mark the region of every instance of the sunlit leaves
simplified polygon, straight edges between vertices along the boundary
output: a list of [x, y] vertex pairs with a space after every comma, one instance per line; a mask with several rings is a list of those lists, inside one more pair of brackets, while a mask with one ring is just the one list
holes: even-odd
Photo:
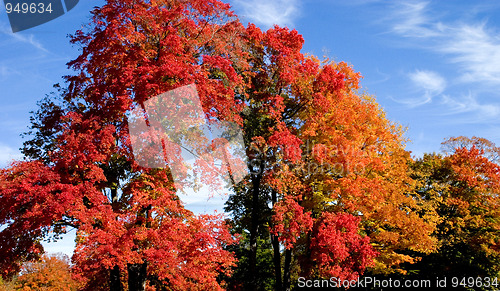
[[447, 155], [426, 155], [412, 165], [412, 175], [417, 182], [417, 192], [427, 206], [425, 212], [429, 214], [434, 213], [437, 223], [437, 229], [433, 235], [439, 242], [437, 253], [424, 256], [422, 263], [417, 266], [423, 276], [430, 276], [427, 271], [432, 272], [439, 272], [445, 268], [458, 275], [498, 276], [498, 264], [500, 257], [499, 249], [500, 219], [499, 205], [500, 167], [495, 162], [494, 153], [498, 151], [494, 144], [484, 139], [476, 138], [457, 137], [448, 139], [442, 146], [447, 150]]
[[317, 264], [317, 274], [321, 277], [333, 277], [342, 280], [356, 280], [366, 267], [373, 266], [373, 258], [377, 257], [377, 252], [373, 250], [368, 237], [362, 237], [358, 232], [360, 218], [344, 213], [340, 213], [336, 214], [325, 212], [322, 216], [315, 231], [317, 234], [312, 240], [311, 245], [312, 253], [311, 251], [312, 261]]

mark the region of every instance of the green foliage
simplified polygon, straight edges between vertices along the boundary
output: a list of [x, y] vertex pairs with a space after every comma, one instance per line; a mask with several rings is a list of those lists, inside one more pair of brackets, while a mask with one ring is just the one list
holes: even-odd
[[228, 250], [234, 252], [238, 261], [237, 265], [231, 277], [225, 280], [229, 282], [227, 290], [248, 290], [248, 286], [250, 286], [250, 282], [258, 288], [254, 290], [274, 290], [275, 284], [275, 277], [273, 267], [273, 254], [270, 240], [260, 237], [257, 240], [257, 268], [255, 273], [250, 272], [249, 261], [249, 238], [245, 231], [242, 233], [240, 243], [229, 247]]

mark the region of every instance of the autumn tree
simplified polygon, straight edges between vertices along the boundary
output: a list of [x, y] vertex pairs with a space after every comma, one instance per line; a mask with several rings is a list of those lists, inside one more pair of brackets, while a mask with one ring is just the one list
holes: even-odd
[[0, 277], [0, 291], [10, 291], [15, 290], [15, 278], [12, 278], [7, 280]]
[[[404, 253], [405, 249], [428, 253], [434, 249], [435, 241], [430, 235], [435, 227], [433, 221], [415, 211], [420, 207], [411, 195], [411, 180], [407, 174], [407, 164], [410, 160], [409, 153], [405, 151], [401, 128], [388, 120], [372, 98], [359, 93], [359, 74], [345, 63], [323, 62], [301, 53], [303, 38], [294, 30], [276, 27], [264, 32], [251, 24], [247, 29], [251, 69], [243, 75], [250, 85], [246, 90], [243, 127], [249, 160], [249, 177], [240, 184], [228, 201], [226, 210], [233, 212], [235, 226], [248, 233], [239, 266], [242, 273], [253, 274], [264, 271], [261, 263], [270, 261], [269, 255], [258, 261], [259, 248], [272, 246], [274, 279], [270, 280], [277, 290], [288, 289], [297, 275], [325, 277], [335, 276], [344, 279], [357, 278], [369, 265], [380, 272], [391, 272], [397, 270], [400, 263], [415, 261], [415, 257]], [[262, 287], [261, 277], [248, 275], [240, 277], [249, 291]]]
[[196, 289], [221, 289], [224, 283], [217, 280], [220, 273], [227, 273], [234, 262], [232, 254], [222, 248], [235, 242], [220, 216], [207, 215], [197, 216], [184, 208], [179, 196], [182, 184], [175, 185], [168, 167], [153, 169], [143, 167], [137, 163], [132, 150], [126, 113], [134, 108], [141, 108], [148, 99], [169, 90], [195, 83], [207, 119], [213, 121], [221, 120], [242, 123], [237, 111], [244, 105], [234, 95], [244, 83], [237, 73], [242, 58], [238, 37], [241, 26], [226, 4], [216, 1], [109, 1], [101, 7], [95, 8], [90, 26], [72, 36], [72, 42], [81, 48], [81, 56], [68, 64], [76, 73], [66, 77], [68, 86], [42, 101], [32, 120], [32, 130], [23, 148], [27, 160], [15, 163], [0, 172], [0, 221], [2, 225], [0, 254], [2, 275], [8, 276], [17, 272], [24, 261], [37, 258], [43, 251], [39, 242], [44, 238], [63, 233], [69, 228], [77, 228], [77, 244], [73, 260], [75, 272], [86, 281], [86, 289], [143, 290], [147, 286], [177, 290]]
[[[434, 211], [439, 217], [438, 227], [433, 235], [439, 240], [439, 247], [437, 252], [423, 257], [422, 261], [408, 268], [418, 276], [423, 278], [440, 276], [473, 277], [488, 277], [492, 280], [499, 277], [500, 254], [499, 250], [500, 236], [499, 212], [500, 170], [497, 157], [499, 150], [493, 143], [485, 139], [477, 138], [458, 137], [449, 139], [442, 144], [446, 154], [428, 154], [414, 162], [411, 168], [413, 178], [418, 181], [416, 193], [428, 203], [428, 212]], [[496, 289], [498, 285], [489, 287]]]
[[71, 291], [79, 289], [79, 282], [74, 279], [70, 270], [70, 262], [68, 257], [64, 255], [53, 254], [51, 255], [44, 255], [37, 261], [29, 262], [25, 262], [22, 267], [20, 276], [16, 280], [16, 289], [29, 291], [30, 290], [62, 290]]

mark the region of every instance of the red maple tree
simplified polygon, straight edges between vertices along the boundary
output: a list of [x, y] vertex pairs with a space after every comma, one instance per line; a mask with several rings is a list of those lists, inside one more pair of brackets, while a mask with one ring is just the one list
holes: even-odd
[[82, 54], [68, 65], [77, 73], [67, 77], [69, 88], [60, 91], [60, 102], [47, 98], [33, 118], [33, 138], [25, 143], [24, 152], [30, 160], [13, 164], [0, 172], [0, 221], [4, 226], [0, 234], [2, 242], [0, 249], [2, 275], [15, 274], [22, 262], [33, 258], [42, 252], [40, 240], [50, 235], [64, 233], [67, 227], [77, 228], [77, 245], [73, 259], [75, 273], [86, 281], [86, 290], [104, 289], [121, 290], [127, 285], [130, 290], [142, 290], [147, 286], [168, 286], [176, 290], [203, 288], [220, 289], [224, 284], [216, 279], [220, 273], [228, 273], [236, 260], [224, 247], [235, 242], [222, 217], [214, 215], [196, 215], [185, 209], [178, 196], [180, 189], [175, 189], [169, 168], [151, 169], [136, 164], [131, 146], [126, 112], [135, 106], [141, 106], [151, 97], [180, 86], [196, 83], [206, 118], [242, 123], [237, 113], [242, 104], [234, 97], [235, 90], [244, 84], [236, 72], [238, 62], [238, 31], [242, 28], [227, 5], [217, 1], [110, 1], [94, 10], [91, 28], [72, 35], [72, 42], [82, 46]]

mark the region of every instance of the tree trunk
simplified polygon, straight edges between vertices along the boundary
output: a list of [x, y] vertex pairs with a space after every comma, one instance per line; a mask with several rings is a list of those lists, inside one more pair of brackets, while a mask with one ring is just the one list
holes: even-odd
[[120, 270], [118, 266], [114, 266], [114, 268], [109, 270], [110, 274], [110, 280], [109, 278], [110, 287], [110, 291], [122, 291], [123, 289], [120, 278]]
[[[271, 238], [273, 249], [273, 257], [275, 273], [275, 290], [279, 291], [283, 290], [281, 270], [281, 255], [279, 242], [278, 237], [277, 235], [272, 235], [271, 233]], [[275, 191], [273, 189], [272, 194], [272, 204], [273, 208], [277, 201], [277, 195]]]
[[144, 291], [146, 286], [147, 272], [147, 262], [145, 262], [141, 264], [128, 264], [127, 268], [128, 270], [128, 281], [129, 291]]
[[281, 277], [281, 256], [279, 243], [278, 238], [277, 236], [271, 235], [273, 250], [274, 254], [273, 256], [275, 275], [275, 290], [279, 291], [283, 290], [283, 287]]
[[284, 272], [283, 283], [283, 289], [287, 291], [290, 290], [290, 269], [292, 254], [292, 250], [290, 249], [286, 249], [285, 252]]
[[251, 215], [250, 238], [250, 246], [249, 261], [250, 281], [250, 290], [254, 290], [259, 286], [256, 286], [255, 279], [257, 259], [256, 257], [257, 251], [257, 238], [259, 218], [259, 210], [258, 212], [259, 204], [259, 192], [260, 188], [261, 174], [257, 174], [253, 176], [252, 182], [253, 186], [252, 193], [252, 204]]
[[307, 233], [307, 238], [305, 256], [303, 259], [303, 266], [301, 266], [301, 275], [306, 277], [311, 276], [313, 268], [313, 263], [311, 259], [312, 255], [311, 248], [310, 249], [311, 243], [312, 232], [311, 231]]

